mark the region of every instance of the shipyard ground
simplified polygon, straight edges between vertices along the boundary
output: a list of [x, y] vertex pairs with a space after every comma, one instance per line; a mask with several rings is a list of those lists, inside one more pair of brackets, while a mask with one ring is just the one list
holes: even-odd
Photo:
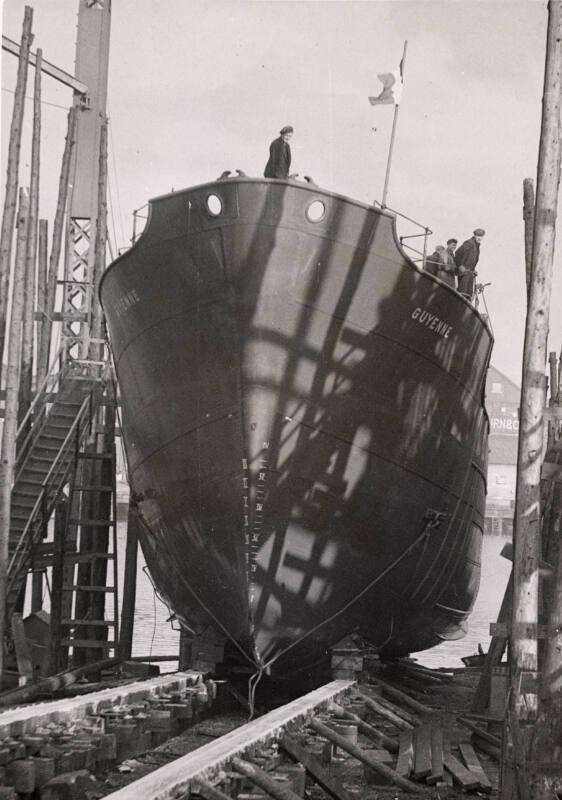
[[[197, 749], [210, 740], [224, 735], [246, 723], [248, 714], [243, 711], [233, 711], [218, 718], [203, 720], [181, 735], [171, 739], [159, 747], [114, 769], [101, 781], [97, 782], [96, 787], [99, 797], [105, 796], [136, 781], [140, 778], [186, 754]], [[458, 717], [469, 712], [472, 698], [480, 672], [468, 670], [455, 674], [454, 680], [425, 692], [424, 701], [434, 709], [422, 722], [441, 726], [454, 751], [459, 742], [470, 741], [470, 732], [458, 721]], [[365, 779], [365, 771], [362, 765], [351, 758], [339, 758], [325, 766], [330, 775], [339, 780], [353, 800], [396, 800], [411, 797], [411, 793], [396, 786], [368, 785]], [[492, 792], [474, 791], [473, 796], [496, 796], [499, 776], [499, 763], [494, 759], [478, 750], [478, 756], [492, 786]], [[443, 800], [466, 797], [467, 791], [459, 785], [447, 786], [424, 787], [423, 797]], [[307, 785], [306, 794], [311, 800], [320, 800], [328, 795], [309, 781]], [[384, 726], [388, 733], [394, 732], [391, 724]], [[254, 793], [255, 800], [261, 795]]]
[[[192, 774], [207, 779], [223, 797], [258, 800], [269, 795], [235, 770], [237, 756], [259, 766], [294, 797], [312, 800], [394, 800], [416, 794], [430, 798], [455, 798], [466, 794], [495, 796], [498, 784], [498, 749], [490, 744], [499, 731], [467, 719], [480, 673], [475, 667], [449, 674], [432, 670], [416, 672], [410, 665], [386, 667], [373, 674], [361, 673], [358, 681], [340, 680], [248, 723], [248, 711], [239, 704], [244, 699], [225, 684], [215, 687], [201, 678], [173, 685], [171, 676], [162, 677], [162, 690], [157, 692], [158, 678], [145, 682], [152, 687], [143, 698], [138, 687], [123, 686], [119, 703], [111, 708], [94, 700], [86, 713], [53, 715], [47, 725], [45, 715], [54, 704], [42, 703], [0, 712], [0, 728], [7, 718], [16, 720], [10, 732], [4, 725], [0, 752], [22, 748], [14, 761], [3, 769], [5, 785], [0, 787], [1, 800], [32, 797], [36, 800], [93, 800], [110, 796], [116, 800], [190, 797], [178, 783], [178, 775]], [[375, 771], [319, 735], [314, 724], [353, 734], [360, 754], [381, 763], [386, 774]], [[23, 766], [44, 765], [51, 759], [56, 764], [55, 777], [30, 792], [22, 792]], [[426, 768], [418, 762], [423, 745], [436, 731], [441, 744], [439, 756]], [[105, 761], [96, 750], [109, 735], [117, 745]], [[410, 736], [412, 755], [411, 768], [404, 771], [404, 738]], [[298, 767], [287, 755], [292, 741], [303, 753]], [[190, 781], [191, 797], [209, 797], [194, 778]], [[363, 729], [340, 716], [342, 709], [365, 722]], [[466, 748], [477, 754], [477, 765], [467, 769]], [[385, 717], [384, 707], [370, 708], [368, 698], [394, 709]], [[383, 685], [388, 681], [387, 690], [402, 693], [403, 701], [392, 696], [392, 703]], [[16, 774], [21, 781], [10, 794], [10, 777]], [[33, 727], [31, 719], [36, 712], [40, 723]], [[212, 751], [223, 755], [214, 762]], [[313, 765], [301, 766], [311, 756]], [[373, 741], [372, 732], [383, 740]], [[479, 748], [494, 752], [494, 758]]]

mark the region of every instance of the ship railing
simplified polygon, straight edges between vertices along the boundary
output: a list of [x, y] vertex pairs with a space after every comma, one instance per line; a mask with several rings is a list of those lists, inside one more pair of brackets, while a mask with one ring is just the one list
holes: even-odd
[[[148, 219], [148, 202], [138, 209], [133, 211], [133, 228], [131, 242], [133, 245], [142, 233]], [[139, 220], [144, 221], [141, 229]]]
[[[400, 236], [400, 243], [403, 248], [411, 251], [420, 257], [411, 259], [416, 263], [421, 262], [422, 267], [425, 263], [427, 253], [428, 237], [434, 233], [429, 227], [406, 215], [375, 200], [373, 205], [393, 214], [398, 217], [410, 223], [421, 231], [417, 233]], [[409, 244], [404, 244], [405, 240], [419, 238], [423, 238], [423, 250], [418, 249]]]

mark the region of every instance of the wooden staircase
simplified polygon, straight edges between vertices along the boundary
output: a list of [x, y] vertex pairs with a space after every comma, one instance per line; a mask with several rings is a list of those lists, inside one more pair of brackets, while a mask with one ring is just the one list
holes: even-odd
[[[93, 575], [100, 575], [99, 562], [109, 563], [115, 556], [115, 475], [113, 450], [99, 454], [91, 443], [95, 438], [96, 420], [108, 412], [100, 411], [110, 383], [103, 378], [84, 375], [84, 370], [73, 368], [58, 376], [57, 392], [44, 392], [44, 399], [33, 408], [32, 422], [20, 437], [15, 479], [12, 494], [6, 610], [8, 623], [13, 613], [21, 610], [29, 568], [42, 571], [53, 565], [53, 580], [55, 576], [56, 549], [53, 541], [44, 542], [48, 535], [49, 523], [57, 504], [68, 495], [70, 509], [62, 535], [65, 541], [59, 551], [65, 564], [57, 565], [59, 574], [67, 577], [66, 583], [53, 588], [51, 632], [58, 633], [58, 646], [87, 646], [71, 634], [79, 620], [72, 617], [69, 612], [79, 592], [87, 592], [89, 597], [102, 589], [114, 595], [113, 618], [105, 622], [102, 605], [101, 619], [90, 618], [87, 625], [105, 629], [103, 638], [107, 640], [107, 628], [117, 628], [117, 599], [116, 580], [113, 587], [97, 586], [91, 578], [84, 579], [84, 564], [89, 565]], [[110, 542], [102, 541], [102, 552], [97, 552], [99, 537], [93, 536], [91, 548], [86, 544], [90, 533], [102, 528], [114, 530]], [[89, 495], [103, 511], [103, 517], [89, 518], [86, 499]], [[96, 649], [115, 649], [116, 634], [111, 642], [96, 642]], [[77, 562], [81, 563], [78, 580], [67, 580]], [[87, 459], [96, 464], [105, 463], [103, 468], [80, 468]], [[103, 473], [105, 483], [83, 477]], [[56, 588], [60, 597], [66, 593], [67, 599], [56, 608]], [[77, 536], [80, 542], [80, 552], [76, 552]], [[106, 494], [109, 504], [100, 499]], [[59, 625], [53, 631], [53, 621]]]

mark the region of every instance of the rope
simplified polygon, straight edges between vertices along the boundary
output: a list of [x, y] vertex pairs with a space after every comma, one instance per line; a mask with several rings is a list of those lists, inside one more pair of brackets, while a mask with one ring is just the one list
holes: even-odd
[[255, 708], [255, 693], [258, 685], [265, 671], [265, 667], [261, 667], [249, 678], [248, 685], [248, 702], [250, 714], [249, 715], [248, 721], [250, 721], [254, 718]]
[[318, 630], [343, 614], [378, 583], [402, 561], [410, 552], [416, 548], [418, 544], [428, 537], [432, 529], [441, 523], [441, 519], [429, 519], [418, 537], [399, 556], [341, 608], [309, 630], [278, 653], [263, 665], [263, 670], [267, 669], [283, 655], [306, 639]]

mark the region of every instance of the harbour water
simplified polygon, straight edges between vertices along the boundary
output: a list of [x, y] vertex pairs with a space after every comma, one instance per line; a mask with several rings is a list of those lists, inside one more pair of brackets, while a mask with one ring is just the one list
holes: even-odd
[[[486, 535], [483, 540], [481, 585], [474, 610], [469, 620], [468, 636], [461, 640], [445, 642], [433, 649], [416, 655], [420, 663], [433, 667], [449, 667], [462, 666], [461, 657], [476, 653], [479, 643], [486, 652], [490, 638], [489, 624], [496, 621], [511, 568], [511, 563], [499, 555], [506, 540], [502, 537]], [[170, 621], [171, 612], [156, 595], [145, 569], [144, 558], [139, 550], [137, 585], [137, 593], [133, 655], [147, 656], [177, 654], [179, 647], [179, 633], [177, 624]], [[126, 522], [122, 521], [118, 526], [120, 546], [120, 573], [122, 586], [122, 578], [126, 532]], [[161, 663], [161, 672], [177, 668], [176, 663]]]
[[423, 664], [432, 667], [455, 667], [462, 666], [461, 657], [476, 654], [479, 643], [486, 653], [490, 639], [489, 624], [496, 621], [511, 569], [511, 562], [499, 554], [508, 539], [499, 536], [485, 535], [483, 539], [481, 581], [478, 595], [473, 612], [469, 619], [467, 635], [461, 640], [445, 642], [431, 650], [420, 653], [415, 657]]

